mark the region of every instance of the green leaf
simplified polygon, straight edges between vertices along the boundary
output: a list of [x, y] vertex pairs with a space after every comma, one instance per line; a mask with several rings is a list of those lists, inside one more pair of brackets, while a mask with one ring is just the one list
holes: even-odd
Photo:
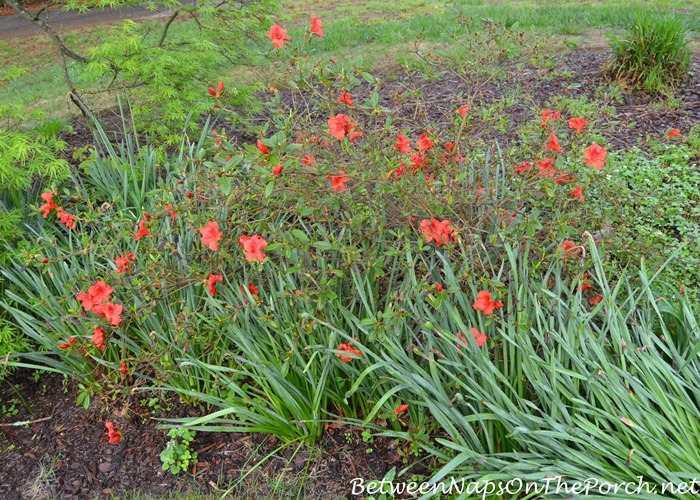
[[232, 189], [232, 183], [230, 178], [226, 176], [223, 176], [219, 178], [219, 185], [222, 192], [224, 194], [228, 196], [231, 193]]
[[318, 241], [313, 243], [313, 246], [320, 250], [331, 250], [335, 247], [328, 241]]

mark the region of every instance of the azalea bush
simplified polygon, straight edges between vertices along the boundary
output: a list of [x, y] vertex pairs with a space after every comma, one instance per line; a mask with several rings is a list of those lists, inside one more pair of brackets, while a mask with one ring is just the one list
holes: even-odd
[[[475, 467], [499, 474], [523, 472], [544, 478], [575, 453], [568, 475], [591, 474], [623, 476], [619, 455], [626, 446], [639, 450], [633, 471], [656, 481], [688, 472], [696, 462], [682, 460], [657, 429], [651, 431], [654, 445], [639, 443], [627, 428], [664, 419], [673, 422], [678, 408], [658, 399], [665, 392], [679, 393], [693, 368], [698, 323], [677, 287], [661, 305], [647, 274], [620, 276], [620, 241], [609, 227], [622, 182], [611, 176], [621, 159], [594, 130], [593, 117], [569, 116], [557, 109], [534, 110], [523, 148], [506, 153], [495, 148], [467, 149], [461, 139], [473, 132], [470, 103], [459, 99], [435, 121], [398, 120], [382, 92], [382, 82], [370, 74], [314, 54], [326, 27], [315, 15], [303, 35], [274, 24], [267, 33], [276, 69], [266, 119], [254, 141], [241, 143], [226, 129], [205, 124], [198, 136], [183, 134], [177, 149], [163, 153], [129, 135], [117, 146], [100, 133], [94, 153], [70, 181], [36, 195], [31, 250], [18, 250], [2, 273], [10, 286], [0, 304], [37, 348], [28, 353], [9, 356], [8, 365], [50, 369], [79, 379], [88, 392], [110, 383], [148, 382], [149, 388], [172, 392], [199, 408], [201, 417], [170, 421], [170, 425], [192, 431], [266, 432], [286, 442], [317, 443], [327, 422], [342, 418], [402, 438], [405, 455], [425, 449], [448, 464], [438, 476]], [[645, 402], [633, 411], [624, 405], [621, 379]], [[212, 101], [222, 99], [225, 83], [205, 88]], [[669, 379], [659, 390], [645, 389], [659, 372]], [[607, 441], [597, 448], [581, 436], [585, 431]], [[534, 445], [527, 432], [540, 432], [546, 444]], [[691, 422], [697, 407], [690, 405], [682, 422]]]

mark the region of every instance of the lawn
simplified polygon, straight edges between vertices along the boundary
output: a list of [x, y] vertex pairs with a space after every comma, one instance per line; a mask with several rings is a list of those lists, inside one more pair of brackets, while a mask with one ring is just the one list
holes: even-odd
[[[0, 79], [0, 276], [0, 394], [0, 494], [6, 498], [112, 497], [117, 498], [539, 498], [556, 493], [616, 498], [632, 489], [639, 498], [697, 497], [700, 346], [700, 159], [699, 1], [594, 2], [504, 1], [273, 2], [266, 0], [219, 12], [206, 7], [193, 13], [62, 33], [66, 44], [88, 58], [62, 67], [48, 38], [8, 39], [0, 47], [8, 69]], [[69, 97], [72, 93], [96, 118], [83, 118]]]

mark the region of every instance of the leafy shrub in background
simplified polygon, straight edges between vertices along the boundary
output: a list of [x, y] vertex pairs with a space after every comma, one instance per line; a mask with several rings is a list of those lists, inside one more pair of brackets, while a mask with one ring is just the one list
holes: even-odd
[[[23, 225], [29, 220], [35, 220], [35, 213], [32, 207], [42, 188], [48, 185], [55, 185], [69, 177], [70, 165], [58, 155], [65, 150], [66, 144], [58, 138], [58, 133], [65, 129], [65, 124], [57, 120], [49, 120], [30, 131], [13, 130], [16, 127], [0, 128], [0, 267], [7, 265], [18, 249], [28, 252], [33, 246], [33, 242], [24, 238]], [[28, 339], [5, 320], [5, 313], [0, 311], [0, 359], [4, 359], [7, 354], [13, 352], [22, 352], [29, 347]], [[0, 111], [1, 115], [10, 121], [18, 118], [16, 110], [8, 106]], [[0, 295], [4, 295], [7, 288], [6, 280], [0, 280]]]
[[691, 53], [688, 45], [690, 41], [687, 28], [682, 20], [673, 17], [651, 16], [638, 16], [634, 25], [630, 28], [626, 39], [621, 40], [614, 36], [610, 36], [613, 57], [606, 70], [614, 77], [623, 79], [650, 92], [661, 91], [675, 84], [686, 75], [690, 65]]

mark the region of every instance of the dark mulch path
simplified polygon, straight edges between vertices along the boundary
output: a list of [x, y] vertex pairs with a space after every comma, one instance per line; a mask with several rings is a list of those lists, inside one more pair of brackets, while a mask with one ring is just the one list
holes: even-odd
[[[87, 411], [76, 404], [77, 389], [74, 383], [65, 384], [60, 376], [43, 374], [37, 384], [30, 373], [22, 371], [7, 380], [30, 402], [31, 414], [21, 403], [8, 383], [0, 384], [0, 400], [5, 407], [15, 406], [19, 412], [15, 415], [0, 414], [0, 497], [4, 500], [50, 498], [98, 498], [121, 497], [126, 492], [157, 498], [174, 493], [195, 492], [219, 496], [267, 455], [272, 455], [234, 491], [230, 498], [296, 498], [306, 468], [308, 475], [301, 498], [333, 499], [350, 498], [352, 478], [381, 479], [393, 466], [404, 467], [393, 439], [375, 438], [372, 444], [363, 443], [360, 430], [337, 424], [328, 428], [320, 446], [313, 450], [293, 446], [277, 452], [281, 444], [273, 437], [227, 433], [198, 433], [192, 447], [199, 454], [196, 468], [176, 476], [161, 469], [160, 453], [168, 441], [167, 430], [156, 430], [153, 418], [199, 416], [202, 412], [174, 400], [166, 401], [153, 398], [154, 394], [138, 392], [127, 397], [94, 399]], [[112, 421], [123, 436], [119, 444], [108, 443], [105, 421]], [[46, 419], [18, 427], [3, 424]], [[274, 482], [281, 477], [281, 486], [273, 495]], [[414, 470], [419, 473], [425, 470], [417, 466]]]
[[[584, 97], [591, 103], [615, 108], [613, 114], [602, 113], [595, 125], [613, 150], [628, 150], [634, 147], [646, 148], [648, 139], [662, 139], [668, 130], [678, 127], [684, 134], [695, 124], [700, 122], [700, 57], [695, 57], [692, 64], [692, 75], [673, 93], [677, 103], [671, 106], [663, 96], [628, 89], [617, 92], [609, 90], [612, 83], [602, 71], [612, 54], [607, 50], [575, 49], [556, 57], [554, 67], [550, 69], [530, 66], [521, 71], [505, 70], [505, 78], [494, 80], [479, 93], [470, 113], [474, 118], [468, 134], [472, 144], [481, 141], [491, 144], [496, 140], [504, 151], [520, 141], [519, 130], [523, 125], [539, 119], [539, 112], [546, 108], [556, 109], [549, 100], [559, 97], [575, 99]], [[410, 73], [399, 67], [392, 67], [374, 75], [382, 80], [380, 104], [392, 110], [392, 117], [396, 126], [409, 128], [428, 127], [431, 122], [445, 125], [461, 102], [457, 95], [468, 94], [469, 90], [463, 82], [447, 72], [429, 81], [416, 71]], [[73, 164], [80, 163], [71, 156], [73, 151], [92, 142], [92, 132], [83, 122], [74, 122], [74, 134], [62, 133], [61, 138], [71, 146], [62, 156]], [[504, 130], [497, 130], [480, 116], [481, 111], [504, 99], [517, 90], [521, 91], [517, 100], [503, 109], [502, 113], [508, 122]], [[100, 119], [111, 137], [121, 138], [121, 118], [116, 110], [111, 110]], [[254, 139], [248, 131], [227, 131], [229, 138], [240, 143], [253, 143]], [[364, 83], [352, 93], [357, 104], [370, 97], [371, 87]], [[290, 91], [283, 91], [283, 102], [293, 102]], [[253, 123], [265, 123], [268, 115], [253, 118]], [[214, 123], [215, 128], [226, 129], [226, 122]], [[328, 117], [319, 115], [315, 118], [324, 123]]]
[[[662, 95], [651, 95], [641, 91], [625, 89], [618, 93], [607, 91], [613, 83], [603, 71], [612, 55], [608, 50], [577, 49], [556, 57], [554, 68], [546, 69], [530, 66], [521, 71], [507, 70], [503, 78], [489, 83], [478, 95], [470, 113], [474, 116], [469, 134], [473, 140], [482, 140], [487, 143], [497, 141], [504, 150], [519, 141], [518, 130], [527, 123], [539, 119], [539, 112], [545, 108], [558, 109], [549, 101], [554, 98], [578, 99], [584, 97], [591, 103], [614, 107], [615, 112], [610, 115], [602, 114], [595, 126], [604, 136], [613, 150], [628, 150], [634, 147], [645, 147], [647, 139], [661, 139], [670, 128], [678, 128], [685, 132], [700, 121], [700, 58], [695, 57], [692, 66], [692, 75], [673, 93], [678, 104], [672, 107]], [[469, 93], [469, 87], [455, 76], [446, 73], [431, 81], [425, 81], [419, 73], [407, 78], [403, 75], [385, 85], [382, 105], [394, 110], [397, 125], [409, 124], [402, 117], [425, 123], [444, 121], [461, 104], [456, 95]], [[501, 101], [518, 89], [521, 93], [514, 103], [505, 107], [503, 114], [509, 122], [504, 131], [499, 131], [480, 117], [481, 110]], [[410, 99], [404, 97], [419, 89], [421, 97]]]

